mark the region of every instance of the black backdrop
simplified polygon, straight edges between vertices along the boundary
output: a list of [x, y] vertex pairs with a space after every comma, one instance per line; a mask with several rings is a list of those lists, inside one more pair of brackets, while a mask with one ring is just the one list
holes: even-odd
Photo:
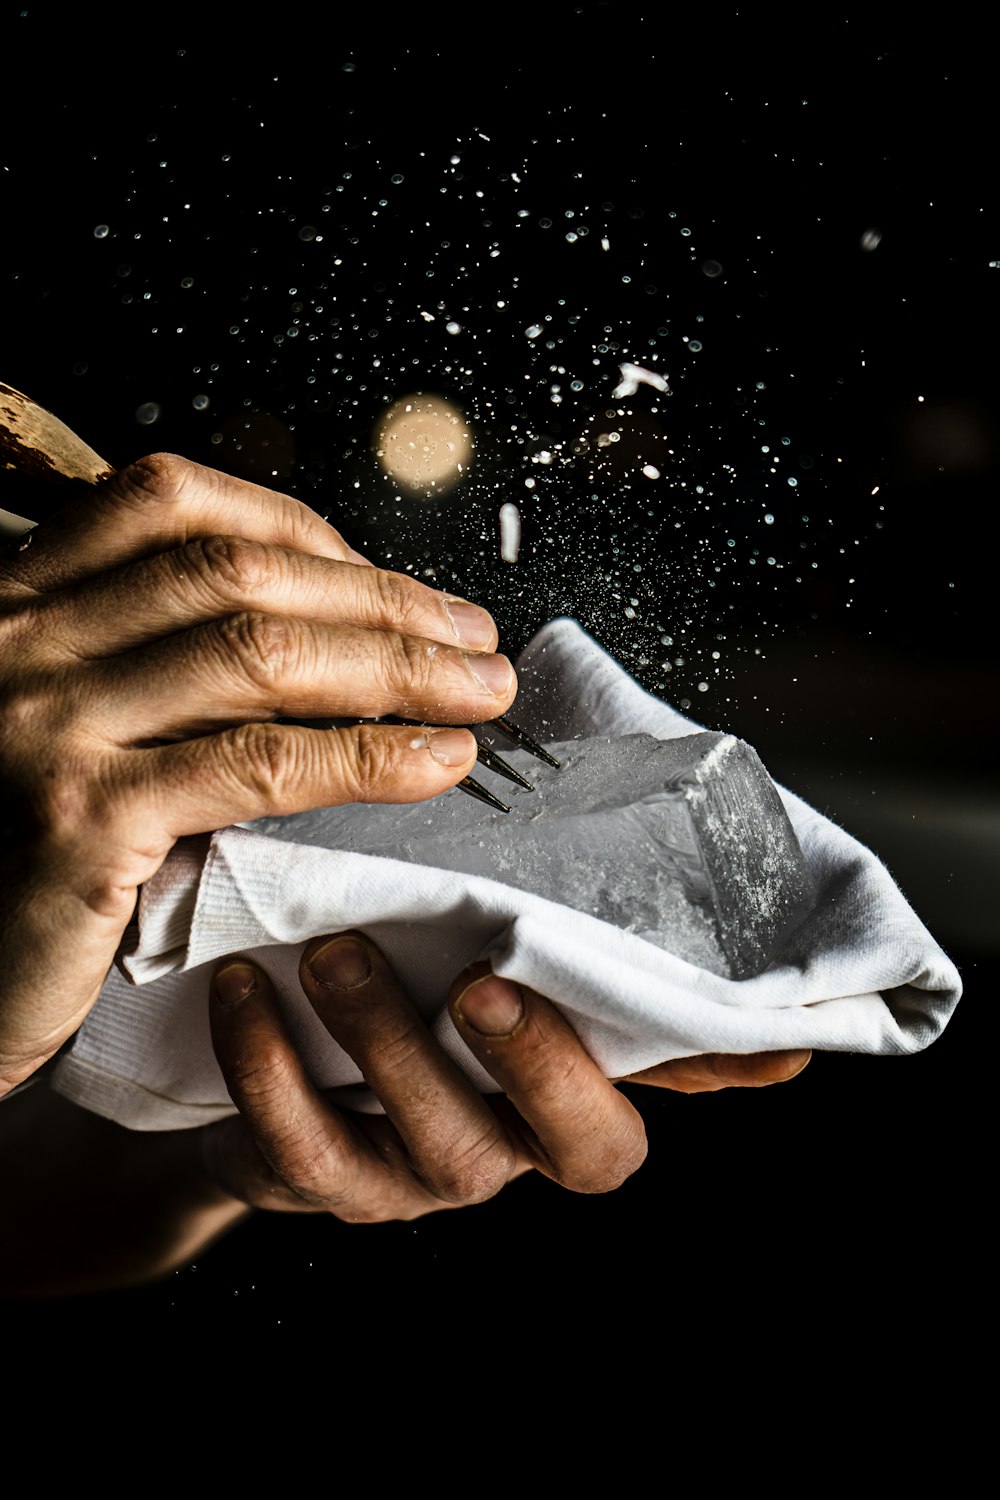
[[[653, 1143], [644, 1171], [609, 1199], [577, 1200], [540, 1181], [522, 1181], [492, 1204], [407, 1225], [353, 1231], [330, 1221], [260, 1217], [160, 1287], [63, 1305], [58, 1319], [169, 1339], [223, 1327], [305, 1337], [335, 1320], [362, 1338], [374, 1313], [437, 1315], [516, 1340], [561, 1301], [595, 1324], [616, 1320], [647, 1276], [686, 1289], [665, 1320], [695, 1308], [711, 1327], [749, 1316], [807, 1318], [846, 1271], [876, 1307], [878, 1277], [909, 1279], [965, 1241], [972, 1221], [955, 1167], [977, 1149], [966, 1079], [982, 977], [996, 952], [993, 757], [996, 686], [987, 604], [993, 559], [985, 535], [997, 478], [995, 327], [1000, 241], [989, 158], [989, 97], [976, 68], [984, 38], [958, 24], [934, 37], [878, 35], [857, 15], [782, 27], [717, 9], [700, 21], [591, 3], [470, 16], [447, 6], [419, 18], [335, 21], [337, 43], [324, 46], [295, 7], [210, 40], [197, 14], [177, 12], [131, 37], [128, 67], [109, 67], [103, 39], [85, 27], [56, 32], [42, 7], [4, 11], [1, 60], [18, 126], [0, 142], [2, 378], [52, 408], [113, 463], [162, 448], [286, 488], [327, 514], [375, 561], [416, 571], [492, 606], [511, 651], [553, 613], [573, 613], [651, 689], [756, 743], [771, 771], [874, 846], [964, 971], [969, 995], [944, 1039], [916, 1059], [821, 1056], [788, 1088], [687, 1099], [636, 1090]], [[467, 481], [437, 502], [401, 498], [370, 454], [371, 424], [388, 401], [415, 389], [443, 393], [470, 417], [478, 453]], [[665, 372], [671, 393], [611, 401], [624, 359]], [[497, 505], [520, 504], [526, 541], [516, 568], [498, 559]], [[7, 484], [0, 505], [31, 514], [32, 497]], [[496, 1326], [506, 1298], [515, 1327]]]

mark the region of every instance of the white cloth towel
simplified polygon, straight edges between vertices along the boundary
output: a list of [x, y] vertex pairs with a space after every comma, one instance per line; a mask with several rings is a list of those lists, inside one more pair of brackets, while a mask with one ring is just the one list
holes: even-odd
[[[494, 881], [369, 855], [284, 843], [241, 826], [180, 843], [141, 895], [138, 942], [121, 959], [134, 984], [114, 968], [90, 1016], [54, 1072], [54, 1086], [75, 1102], [132, 1128], [154, 1130], [200, 1126], [234, 1112], [212, 1049], [206, 1008], [210, 975], [223, 956], [241, 952], [268, 971], [316, 1084], [346, 1087], [342, 1099], [356, 1108], [378, 1110], [356, 1067], [323, 1029], [301, 991], [296, 972], [304, 943], [315, 936], [357, 927], [382, 948], [439, 1042], [485, 1093], [496, 1087], [464, 1046], [450, 1021], [444, 998], [454, 974], [475, 959], [487, 956], [496, 972], [545, 994], [559, 1005], [607, 1076], [620, 1076], [675, 1057], [803, 1047], [894, 1054], [918, 1051], [940, 1034], [960, 995], [959, 975], [874, 855], [791, 793], [780, 792], [817, 883], [818, 903], [779, 965], [742, 982], [718, 977], [590, 916]], [[670, 739], [701, 728], [646, 692], [573, 621], [562, 618], [544, 627], [518, 660], [517, 722], [542, 741], [643, 732]]]

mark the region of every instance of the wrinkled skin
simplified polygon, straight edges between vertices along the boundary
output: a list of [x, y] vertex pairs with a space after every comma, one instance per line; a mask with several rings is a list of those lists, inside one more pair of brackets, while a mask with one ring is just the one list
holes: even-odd
[[[472, 771], [477, 747], [468, 730], [443, 727], [495, 718], [513, 703], [517, 682], [487, 611], [370, 564], [314, 512], [291, 498], [164, 454], [142, 459], [0, 552], [0, 759], [4, 974], [0, 994], [0, 1096], [31, 1076], [76, 1031], [93, 1005], [134, 908], [139, 887], [155, 873], [178, 838], [249, 819], [353, 801], [406, 803], [439, 795]], [[117, 1171], [140, 1172], [147, 1200], [135, 1249], [122, 1245], [124, 1276], [133, 1280], [177, 1262], [253, 1206], [330, 1212], [353, 1222], [408, 1217], [487, 1198], [531, 1168], [578, 1192], [613, 1189], [640, 1165], [647, 1149], [641, 1119], [629, 1100], [602, 1074], [550, 1000], [475, 969], [454, 980], [449, 1003], [457, 1029], [502, 1091], [483, 1099], [431, 1039], [397, 978], [369, 941], [311, 943], [301, 968], [305, 993], [384, 1103], [386, 1116], [347, 1115], [314, 1089], [288, 1040], [265, 975], [235, 961], [224, 963], [212, 986], [211, 1013], [216, 1052], [240, 1115], [209, 1130], [148, 1142], [99, 1120], [84, 1126], [65, 1102], [11, 1101], [8, 1124], [31, 1118], [51, 1147], [51, 1172], [41, 1157], [23, 1177], [26, 1205], [47, 1194], [41, 1226], [59, 1224], [59, 1194], [97, 1224]], [[648, 1070], [633, 1081], [690, 1092], [779, 1081], [801, 1071], [809, 1054], [801, 1053], [687, 1059]], [[373, 718], [389, 714], [427, 727], [368, 724], [334, 731], [278, 722], [287, 718]], [[28, 1209], [14, 1259], [44, 1285]], [[109, 1284], [99, 1258], [78, 1277], [80, 1285]], [[76, 1143], [72, 1174], [62, 1168], [67, 1138]]]
[[[547, 998], [494, 976], [486, 964], [475, 965], [452, 983], [448, 1006], [457, 1031], [503, 1093], [482, 1097], [433, 1039], [382, 954], [361, 933], [313, 940], [304, 950], [299, 975], [305, 994], [330, 1033], [354, 1060], [386, 1111], [385, 1116], [346, 1114], [313, 1085], [288, 1036], [270, 982], [261, 969], [240, 959], [221, 965], [212, 983], [210, 1013], [216, 1053], [240, 1116], [204, 1131], [205, 1157], [210, 1173], [232, 1196], [253, 1206], [290, 1211], [325, 1211], [352, 1222], [410, 1219], [444, 1208], [482, 1202], [523, 1172], [535, 1169], [572, 1191], [600, 1194], [618, 1187], [646, 1158], [646, 1140], [641, 1115], [596, 1066], [565, 1019]], [[803, 1070], [811, 1054], [800, 1051], [737, 1057], [706, 1056], [669, 1062], [634, 1076], [630, 1081], [687, 1093], [780, 1082]]]
[[245, 819], [349, 801], [413, 802], [447, 790], [471, 770], [477, 748], [468, 730], [420, 732], [405, 726], [363, 726], [333, 731], [275, 723], [280, 717], [393, 715], [447, 726], [485, 720], [506, 710], [517, 683], [487, 612], [401, 575], [372, 568], [318, 515], [292, 499], [172, 457], [158, 455], [141, 460], [5, 550], [0, 562], [0, 783], [3, 787], [4, 976], [0, 1003], [0, 1093], [27, 1077], [79, 1027], [97, 996], [134, 907], [138, 887], [156, 872], [177, 838]]

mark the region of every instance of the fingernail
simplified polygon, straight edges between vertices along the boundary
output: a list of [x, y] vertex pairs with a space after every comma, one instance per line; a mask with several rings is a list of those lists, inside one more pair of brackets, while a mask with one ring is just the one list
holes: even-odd
[[245, 962], [238, 961], [227, 964], [216, 973], [212, 982], [213, 993], [220, 1004], [226, 1007], [236, 1005], [254, 991], [257, 985], [257, 977], [255, 969]]
[[502, 655], [478, 654], [466, 654], [464, 660], [471, 674], [483, 690], [495, 696], [507, 696], [513, 677], [513, 669], [507, 658]]
[[366, 983], [372, 972], [371, 959], [366, 946], [351, 937], [338, 937], [327, 943], [310, 956], [307, 962], [308, 969], [321, 985], [339, 989], [352, 989], [360, 987]]
[[474, 738], [469, 731], [451, 728], [425, 732], [423, 739], [433, 758], [443, 765], [450, 767], [466, 763], [476, 754]]
[[472, 983], [458, 998], [456, 1006], [459, 1016], [480, 1033], [491, 1036], [509, 1035], [524, 1017], [524, 1002], [517, 987], [492, 975], [488, 975]]
[[457, 639], [465, 645], [476, 648], [486, 648], [493, 644], [495, 630], [494, 623], [489, 613], [485, 610], [468, 602], [445, 595], [443, 605]]

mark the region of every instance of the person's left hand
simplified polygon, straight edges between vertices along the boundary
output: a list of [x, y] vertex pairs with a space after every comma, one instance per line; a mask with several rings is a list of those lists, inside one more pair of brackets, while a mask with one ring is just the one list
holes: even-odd
[[[215, 1052], [239, 1115], [203, 1131], [204, 1160], [213, 1178], [235, 1198], [252, 1206], [287, 1211], [328, 1212], [349, 1223], [406, 1219], [491, 1198], [511, 1179], [533, 1168], [573, 1191], [596, 1194], [616, 1188], [640, 1166], [647, 1152], [641, 1115], [592, 1060], [568, 1023], [545, 997], [493, 975], [484, 963], [465, 971], [452, 986], [448, 1003], [457, 1031], [504, 1093], [484, 1098], [434, 1040], [379, 950], [359, 933], [313, 940], [303, 954], [299, 975], [306, 994], [328, 1031], [354, 1060], [386, 1111], [385, 1116], [346, 1114], [314, 1086], [291, 1041], [267, 975], [246, 960], [227, 960], [216, 973], [211, 986], [210, 1015]], [[629, 1080], [691, 1093], [781, 1081], [797, 1074], [810, 1059], [807, 1051], [736, 1057], [700, 1057], [662, 1064]]]

